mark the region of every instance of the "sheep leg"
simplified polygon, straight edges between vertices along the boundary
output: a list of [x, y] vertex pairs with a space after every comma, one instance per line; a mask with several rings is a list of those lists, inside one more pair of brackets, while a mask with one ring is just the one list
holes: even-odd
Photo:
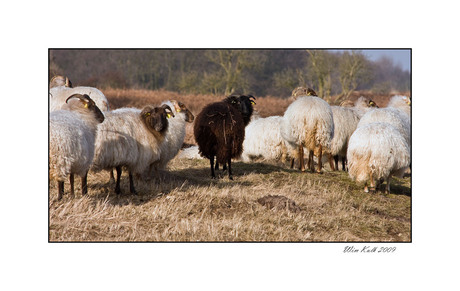
[[[229, 179], [232, 180], [233, 180], [232, 174], [231, 163], [231, 158], [229, 158], [227, 164], [228, 162], [228, 171]], [[226, 165], [224, 162], [224, 166]]]
[[130, 170], [129, 172], [129, 178], [130, 192], [135, 195], [137, 194], [137, 193], [134, 186], [133, 176]]
[[109, 183], [111, 183], [115, 181], [114, 172], [113, 174], [113, 170], [112, 168], [109, 172], [110, 174]]
[[83, 177], [81, 177], [81, 184], [82, 192], [82, 196], [87, 194], [88, 191], [87, 186], [87, 176], [88, 174], [87, 171]]
[[291, 161], [291, 167], [289, 168], [293, 169], [295, 160], [295, 158], [292, 158]]
[[70, 174], [69, 180], [70, 184], [70, 194], [72, 197], [75, 196], [74, 193], [74, 174]]
[[61, 200], [64, 194], [64, 181], [58, 181], [58, 198], [56, 199]]
[[331, 156], [333, 155], [332, 154], [328, 154], [328, 159], [330, 166], [331, 170], [333, 171], [338, 170], [338, 168], [337, 163], [334, 167], [334, 162], [336, 159], [336, 157], [338, 158], [337, 154], [336, 156]]
[[342, 157], [342, 171], [347, 171], [346, 164], [347, 164], [347, 160], [346, 157]]
[[214, 169], [214, 156], [211, 156], [210, 160], [211, 172], [211, 178], [215, 179], [216, 177]]
[[223, 163], [223, 171], [226, 171], [227, 169], [227, 164], [225, 163]]
[[386, 194], [390, 194], [390, 183], [391, 175], [389, 175], [386, 180], [385, 193]]
[[309, 157], [308, 162], [309, 168], [311, 172], [314, 172], [314, 153], [311, 149], [309, 152]]
[[219, 170], [219, 164], [216, 160], [215, 167], [214, 169], [216, 170]]
[[304, 170], [305, 172], [304, 160], [304, 156], [303, 145], [301, 144], [300, 143], [298, 151], [299, 155], [299, 170], [303, 172]]
[[119, 167], [116, 167], [117, 177], [116, 181], [115, 192], [116, 194], [120, 194], [121, 193], [120, 184], [120, 180], [122, 172], [122, 170], [121, 166], [117, 166]]
[[322, 145], [319, 146], [318, 162], [318, 168], [317, 173], [322, 173]]
[[336, 155], [334, 157], [335, 166], [335, 170], [338, 170], [338, 167], [339, 157], [340, 156]]
[[370, 182], [369, 191], [373, 193], [377, 192], [376, 191], [374, 178], [372, 174], [370, 174]]

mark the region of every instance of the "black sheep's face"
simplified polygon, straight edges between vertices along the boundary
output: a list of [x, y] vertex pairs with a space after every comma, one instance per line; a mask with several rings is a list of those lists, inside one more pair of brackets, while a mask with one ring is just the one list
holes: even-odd
[[238, 98], [239, 100], [239, 105], [240, 109], [239, 109], [242, 114], [245, 121], [245, 124], [248, 124], [253, 113], [253, 105], [255, 105], [256, 104], [254, 100], [255, 98], [251, 95], [242, 95]]

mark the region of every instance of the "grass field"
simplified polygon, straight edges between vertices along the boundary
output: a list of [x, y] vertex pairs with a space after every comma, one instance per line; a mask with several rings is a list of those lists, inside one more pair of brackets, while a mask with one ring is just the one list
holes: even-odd
[[[122, 190], [125, 194], [117, 197], [114, 192], [114, 182], [109, 180], [108, 172], [88, 173], [89, 196], [80, 197], [79, 178], [76, 178], [76, 197], [69, 197], [67, 182], [65, 198], [57, 202], [57, 183], [51, 182], [49, 188], [49, 240], [53, 242], [66, 241], [268, 241], [308, 242], [313, 241], [382, 241], [405, 242], [411, 241], [411, 181], [409, 177], [392, 180], [391, 194], [370, 194], [362, 192], [362, 185], [357, 185], [342, 171], [331, 172], [326, 168], [323, 174], [302, 173], [286, 164], [271, 162], [242, 163], [237, 161], [233, 164], [234, 180], [230, 180], [220, 171], [220, 179], [210, 179], [209, 161], [180, 159], [176, 158], [169, 163], [168, 171], [149, 181], [136, 181], [138, 196], [129, 195], [128, 178], [125, 172], [122, 177]], [[141, 107], [150, 103], [156, 104], [167, 99], [176, 99], [183, 102], [196, 115], [204, 105], [223, 98], [210, 95], [184, 95], [163, 91], [127, 90], [103, 90], [109, 100], [112, 109], [125, 106]], [[281, 115], [289, 104], [290, 100], [267, 97], [257, 99], [256, 109], [261, 116]], [[190, 125], [187, 129], [186, 143], [194, 144]]]

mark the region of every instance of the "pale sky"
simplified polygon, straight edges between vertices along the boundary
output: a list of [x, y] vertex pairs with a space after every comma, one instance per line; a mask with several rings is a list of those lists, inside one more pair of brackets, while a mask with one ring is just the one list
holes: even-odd
[[[375, 61], [379, 59], [384, 56], [388, 57], [392, 60], [395, 65], [398, 65], [404, 70], [410, 71], [411, 53], [411, 49], [355, 49], [362, 51], [370, 60]], [[337, 48], [337, 50], [330, 50], [333, 51], [344, 51]]]
[[396, 65], [400, 65], [400, 67], [404, 70], [410, 71], [411, 61], [411, 50], [409, 49], [393, 50], [388, 49], [386, 50], [362, 50], [364, 54], [368, 56], [370, 60], [376, 61], [377, 60], [384, 56], [386, 56], [393, 60], [394, 64]]

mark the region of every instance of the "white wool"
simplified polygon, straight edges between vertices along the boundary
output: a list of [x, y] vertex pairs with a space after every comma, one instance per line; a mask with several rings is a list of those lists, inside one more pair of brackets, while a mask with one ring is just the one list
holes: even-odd
[[411, 145], [411, 129], [410, 120], [409, 116], [402, 111], [394, 108], [386, 107], [388, 108], [382, 108], [374, 109], [369, 111], [364, 115], [363, 115], [358, 124], [358, 128], [371, 123], [380, 122], [384, 122], [390, 124], [400, 131], [405, 140], [407, 144]]
[[411, 102], [409, 97], [400, 95], [394, 95], [390, 100], [387, 106], [388, 107], [395, 108], [401, 110], [406, 113], [410, 118], [411, 115], [411, 105], [410, 107]]
[[323, 149], [329, 149], [334, 133], [334, 124], [332, 111], [328, 103], [320, 98], [312, 96], [302, 96], [290, 104], [284, 114], [284, 117], [281, 123], [281, 136], [294, 147], [303, 144], [309, 150], [314, 150], [320, 145], [322, 145]]
[[[49, 158], [50, 176], [59, 181], [64, 181], [69, 174], [76, 174], [82, 177], [88, 172], [94, 155], [94, 147], [97, 123], [91, 120], [86, 120], [85, 115], [66, 110], [59, 110], [50, 113], [49, 122], [50, 129], [49, 132]], [[92, 119], [92, 117], [87, 118]]]
[[95, 150], [95, 155], [92, 169], [95, 171], [106, 170], [110, 170], [118, 166], [126, 166], [132, 173], [143, 174], [155, 162], [159, 161], [160, 157], [160, 142], [149, 132], [140, 116], [141, 110], [136, 108], [122, 108], [105, 113], [105, 121], [98, 126]]
[[161, 155], [159, 161], [155, 162], [154, 166], [156, 170], [164, 170], [168, 162], [176, 156], [183, 144], [186, 132], [186, 112], [184, 111], [177, 112], [176, 108], [171, 101], [165, 101], [160, 104], [167, 104], [171, 108], [173, 113], [175, 117], [168, 119], [168, 127], [165, 133], [164, 137], [164, 141], [161, 143], [160, 148]]
[[98, 88], [81, 86], [73, 88], [62, 86], [54, 87], [49, 89], [49, 99], [50, 111], [60, 110], [62, 105], [64, 104], [67, 98], [74, 94], [86, 94], [95, 102], [99, 109], [103, 112], [109, 111], [109, 104], [107, 99], [103, 93], [97, 89]]
[[259, 118], [251, 121], [245, 128], [245, 139], [243, 143], [243, 152], [241, 157], [244, 162], [248, 162], [256, 158], [262, 158], [266, 160], [278, 160], [285, 161], [286, 157], [294, 150], [281, 136], [280, 128], [283, 117], [279, 116], [272, 116], [265, 118]]
[[390, 174], [401, 177], [410, 164], [410, 151], [409, 146], [400, 131], [390, 124], [379, 122], [368, 124], [358, 127], [349, 140], [347, 155], [350, 178], [359, 182], [363, 182], [370, 179], [370, 173], [376, 181], [381, 178], [387, 179]]
[[199, 153], [199, 147], [197, 146], [193, 146], [181, 150], [178, 155], [178, 158], [181, 159], [203, 159], [203, 158]]
[[334, 128], [334, 135], [331, 142], [330, 154], [345, 157], [349, 139], [357, 127], [359, 120], [359, 115], [355, 109], [353, 108], [337, 106], [330, 106], [333, 114]]

